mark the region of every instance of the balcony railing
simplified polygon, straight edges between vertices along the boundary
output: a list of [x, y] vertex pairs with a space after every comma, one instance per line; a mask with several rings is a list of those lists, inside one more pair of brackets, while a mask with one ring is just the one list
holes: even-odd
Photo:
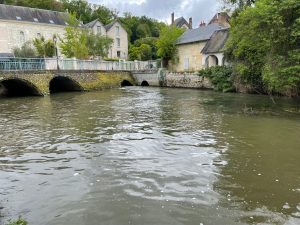
[[132, 71], [155, 70], [159, 69], [161, 64], [160, 60], [142, 61], [114, 61], [92, 60], [64, 59], [48, 58], [0, 58], [0, 71], [24, 71], [47, 70], [88, 70], [111, 71]]

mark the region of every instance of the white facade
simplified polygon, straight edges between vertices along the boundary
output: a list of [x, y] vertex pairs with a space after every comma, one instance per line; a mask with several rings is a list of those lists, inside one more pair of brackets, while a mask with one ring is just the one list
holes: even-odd
[[45, 24], [40, 23], [16, 21], [10, 20], [0, 20], [0, 53], [13, 53], [13, 49], [17, 47], [21, 47], [25, 42], [30, 41], [40, 36], [44, 36], [47, 39], [53, 39], [53, 36], [56, 35], [62, 37], [65, 32], [65, 26]]
[[114, 58], [127, 59], [128, 57], [128, 35], [126, 31], [121, 25], [119, 22], [115, 22], [112, 27], [108, 30], [107, 31], [107, 36], [113, 39], [114, 41], [109, 52], [109, 58]]

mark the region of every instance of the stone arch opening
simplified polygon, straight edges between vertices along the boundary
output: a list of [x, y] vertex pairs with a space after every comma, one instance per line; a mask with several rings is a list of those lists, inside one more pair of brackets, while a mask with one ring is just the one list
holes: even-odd
[[55, 77], [50, 81], [49, 88], [50, 93], [69, 92], [80, 92], [84, 90], [81, 86], [80, 84], [70, 78], [61, 76], [56, 76], [58, 77]]
[[16, 78], [10, 78], [12, 79], [7, 79], [0, 82], [0, 95], [6, 97], [16, 97], [35, 96], [42, 96], [42, 95], [36, 86], [30, 82], [22, 79]]
[[149, 86], [149, 83], [147, 81], [143, 81], [141, 84], [141, 86]]
[[133, 84], [127, 80], [123, 80], [121, 84], [121, 87], [132, 86], [133, 86]]
[[209, 55], [206, 59], [205, 61], [206, 67], [207, 68], [215, 66], [218, 66], [219, 65], [219, 61], [217, 57], [214, 55]]

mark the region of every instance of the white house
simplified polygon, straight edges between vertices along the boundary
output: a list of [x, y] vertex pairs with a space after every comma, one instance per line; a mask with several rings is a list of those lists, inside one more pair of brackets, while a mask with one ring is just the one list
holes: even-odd
[[127, 31], [126, 31], [118, 20], [116, 20], [107, 25], [104, 25], [97, 19], [87, 24], [85, 24], [85, 26], [91, 29], [92, 29], [95, 34], [104, 35], [113, 39], [114, 41], [109, 51], [108, 57], [111, 58], [127, 59], [128, 57], [128, 35]]

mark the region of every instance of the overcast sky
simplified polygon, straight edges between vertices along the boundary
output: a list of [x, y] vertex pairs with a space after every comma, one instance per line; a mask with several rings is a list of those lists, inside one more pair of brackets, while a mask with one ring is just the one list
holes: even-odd
[[170, 23], [171, 19], [171, 13], [175, 11], [175, 18], [183, 16], [188, 20], [189, 17], [193, 17], [193, 25], [196, 26], [200, 23], [201, 19], [206, 21], [213, 17], [215, 13], [220, 10], [220, 0], [89, 0], [90, 3], [101, 4], [107, 6], [107, 7], [116, 9], [122, 16], [124, 12], [131, 12], [132, 14], [140, 16], [145, 15], [149, 17], [154, 18], [166, 22]]

